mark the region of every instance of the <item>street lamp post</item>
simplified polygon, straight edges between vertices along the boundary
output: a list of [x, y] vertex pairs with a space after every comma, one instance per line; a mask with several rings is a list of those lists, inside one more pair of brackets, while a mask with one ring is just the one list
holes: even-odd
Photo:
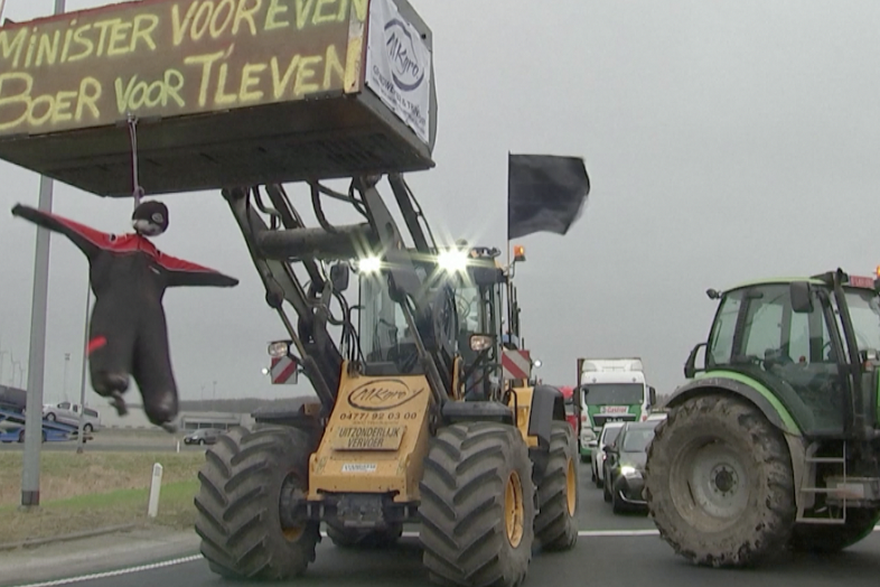
[[82, 454], [84, 451], [85, 441], [84, 434], [85, 418], [84, 414], [85, 402], [85, 394], [87, 375], [88, 349], [88, 333], [89, 313], [91, 301], [91, 286], [89, 280], [87, 280], [87, 293], [84, 322], [83, 347], [80, 396], [80, 417], [77, 454]]
[[[27, 405], [31, 406], [26, 415], [25, 438], [21, 482], [21, 507], [26, 510], [40, 505], [40, 456], [42, 440], [42, 412], [48, 295], [50, 231], [43, 227], [38, 227], [36, 237], [28, 365]], [[41, 174], [40, 181], [38, 209], [44, 212], [52, 212], [53, 190], [53, 179]], [[54, 0], [54, 11], [56, 15], [65, 12], [65, 0]]]
[[63, 389], [64, 401], [69, 401], [68, 390], [68, 371], [70, 359], [70, 353], [64, 353], [64, 366], [63, 385]]

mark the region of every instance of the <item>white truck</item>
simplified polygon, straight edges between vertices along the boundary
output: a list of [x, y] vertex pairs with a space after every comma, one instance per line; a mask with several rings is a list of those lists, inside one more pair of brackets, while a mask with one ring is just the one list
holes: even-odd
[[602, 428], [607, 421], [643, 421], [647, 419], [650, 409], [656, 402], [656, 390], [647, 384], [643, 363], [640, 357], [628, 358], [581, 358], [577, 359], [578, 371], [578, 383], [576, 388], [580, 403], [580, 424], [579, 447], [582, 462], [590, 460], [592, 451], [596, 449], [597, 440]]

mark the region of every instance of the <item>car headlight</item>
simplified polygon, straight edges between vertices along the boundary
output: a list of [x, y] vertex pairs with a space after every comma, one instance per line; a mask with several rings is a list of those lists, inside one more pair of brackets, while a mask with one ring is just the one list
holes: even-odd
[[635, 468], [631, 466], [626, 465], [621, 467], [620, 471], [622, 476], [629, 477], [635, 477], [639, 476], [639, 471]]

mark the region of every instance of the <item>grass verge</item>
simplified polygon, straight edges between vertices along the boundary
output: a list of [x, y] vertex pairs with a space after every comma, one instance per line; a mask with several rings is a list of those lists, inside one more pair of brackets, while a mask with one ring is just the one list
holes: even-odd
[[[0, 483], [0, 515], [4, 529], [2, 543], [57, 536], [124, 524], [157, 524], [178, 529], [192, 527], [195, 517], [193, 498], [198, 490], [197, 472], [204, 460], [203, 453], [85, 453], [47, 452], [42, 454], [40, 481], [41, 493], [41, 506], [37, 511], [19, 512], [20, 483]], [[157, 462], [163, 465], [163, 479], [158, 517], [152, 520], [146, 516], [152, 465]], [[0, 463], [6, 479], [19, 481], [21, 477], [21, 453], [0, 453]]]

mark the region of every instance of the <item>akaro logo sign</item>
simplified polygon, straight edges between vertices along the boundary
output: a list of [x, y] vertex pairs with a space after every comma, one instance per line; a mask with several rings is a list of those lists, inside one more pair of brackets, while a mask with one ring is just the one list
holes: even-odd
[[399, 379], [381, 379], [371, 381], [355, 388], [347, 395], [347, 401], [350, 406], [364, 411], [382, 411], [396, 408], [408, 403], [425, 392], [425, 388], [412, 389]]
[[421, 34], [401, 13], [392, 0], [370, 0], [370, 6], [366, 85], [379, 96], [385, 105], [389, 108], [427, 144], [430, 142], [429, 122], [431, 106], [432, 64], [431, 52]]
[[396, 86], [406, 92], [414, 91], [422, 84], [425, 78], [425, 70], [429, 64], [423, 62], [415, 46], [412, 34], [408, 31], [405, 24], [399, 18], [393, 18], [385, 26], [385, 40], [386, 50], [392, 66], [392, 77]]

